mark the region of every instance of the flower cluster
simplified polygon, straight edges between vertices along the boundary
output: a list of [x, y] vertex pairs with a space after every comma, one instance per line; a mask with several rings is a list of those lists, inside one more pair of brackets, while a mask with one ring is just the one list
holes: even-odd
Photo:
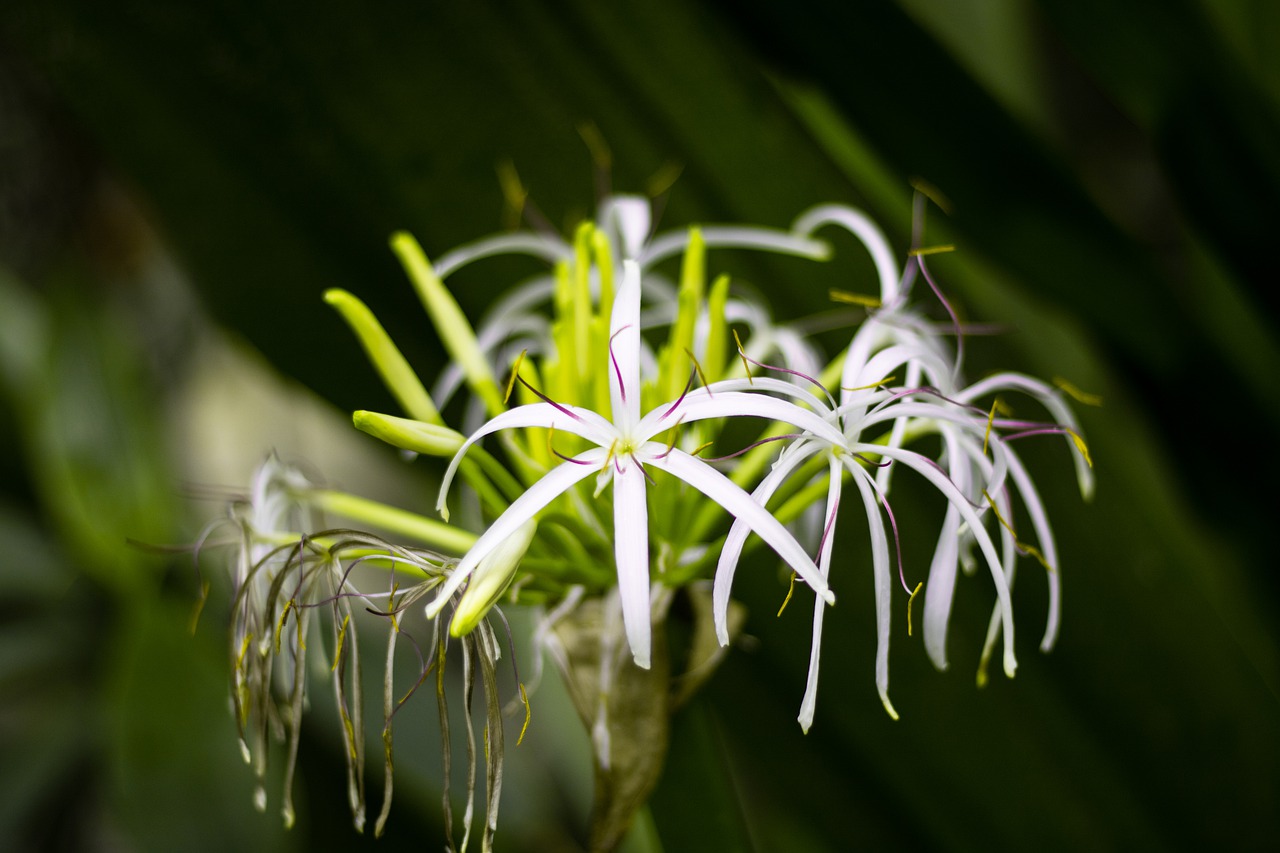
[[[1047, 513], [1014, 444], [1023, 437], [1057, 433], [1074, 455], [1082, 493], [1093, 489], [1087, 449], [1061, 389], [1021, 374], [1001, 373], [970, 384], [962, 377], [963, 328], [930, 274], [927, 248], [915, 247], [901, 270], [880, 229], [856, 209], [828, 204], [801, 215], [789, 230], [717, 225], [654, 236], [648, 200], [614, 195], [567, 240], [548, 233], [518, 232], [481, 240], [430, 262], [412, 236], [397, 233], [390, 240], [452, 360], [429, 392], [370, 311], [345, 290], [325, 294], [352, 328], [406, 417], [361, 411], [355, 426], [410, 453], [449, 459], [436, 507], [443, 522], [328, 494], [328, 508], [351, 519], [412, 536], [432, 551], [414, 551], [342, 536], [293, 537], [267, 548], [280, 529], [269, 503], [256, 498], [244, 528], [255, 532], [239, 563], [235, 661], [237, 705], [243, 719], [250, 703], [238, 697], [248, 683], [262, 696], [289, 607], [331, 606], [339, 653], [352, 599], [363, 597], [349, 568], [360, 560], [399, 570], [411, 565], [424, 579], [410, 595], [393, 589], [379, 611], [390, 615], [423, 598], [442, 658], [447, 638], [483, 637], [467, 649], [497, 649], [485, 620], [500, 602], [539, 606], [548, 614], [540, 636], [585, 601], [616, 602], [627, 656], [642, 671], [655, 665], [655, 626], [664, 617], [667, 591], [711, 582], [714, 635], [722, 647], [731, 643], [731, 586], [743, 551], [764, 542], [814, 596], [809, 676], [798, 719], [806, 732], [815, 715], [824, 610], [835, 601], [834, 583], [858, 583], [860, 560], [832, 568], [838, 517], [850, 502], [869, 530], [878, 642], [874, 683], [890, 716], [888, 660], [894, 563], [910, 604], [924, 587], [923, 643], [937, 667], [946, 668], [946, 632], [958, 568], [985, 565], [997, 593], [978, 680], [999, 643], [1006, 674], [1016, 670], [1011, 592], [1018, 555], [1033, 555], [1047, 570], [1050, 610], [1042, 648], [1053, 645], [1059, 621], [1057, 555]], [[858, 299], [868, 310], [843, 353], [831, 362], [796, 328], [774, 322], [765, 306], [721, 276], [708, 281], [708, 255], [726, 249], [782, 253], [818, 261], [832, 255], [819, 231], [841, 227], [863, 242], [879, 272], [879, 298]], [[906, 583], [889, 491], [899, 468], [929, 484], [947, 507], [926, 582], [913, 588]], [[543, 259], [550, 269], [517, 285], [473, 328], [444, 283], [457, 269], [509, 252]], [[597, 662], [602, 703], [593, 720], [598, 766], [608, 767], [608, 687], [631, 663], [616, 657]], [[1013, 419], [997, 395], [1016, 392], [1035, 398], [1049, 414], [1044, 421]], [[1031, 523], [1031, 541], [1014, 533], [1015, 502]], [[462, 431], [447, 427], [440, 409], [458, 409]], [[921, 278], [934, 296], [913, 303], [911, 290]], [[948, 314], [952, 322], [935, 322], [920, 305]], [[458, 500], [453, 491], [458, 479], [469, 487]], [[678, 278], [665, 272], [680, 255]], [[844, 500], [851, 482], [858, 501]], [[299, 636], [307, 619], [296, 610]]]

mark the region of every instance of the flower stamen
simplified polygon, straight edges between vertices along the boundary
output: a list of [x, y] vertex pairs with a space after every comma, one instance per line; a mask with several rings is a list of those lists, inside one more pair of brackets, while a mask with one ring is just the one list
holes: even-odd
[[789, 587], [787, 594], [775, 618], [780, 618], [788, 605], [793, 595], [797, 576], [796, 572], [792, 572], [791, 575]]

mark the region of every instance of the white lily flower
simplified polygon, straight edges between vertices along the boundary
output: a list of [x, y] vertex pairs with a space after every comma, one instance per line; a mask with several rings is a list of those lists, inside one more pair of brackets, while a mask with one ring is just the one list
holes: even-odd
[[[1011, 677], [1016, 668], [1012, 640], [1012, 613], [1002, 561], [983, 525], [978, 511], [963, 490], [929, 458], [914, 451], [863, 439], [863, 432], [915, 419], [949, 423], [958, 432], [970, 432], [969, 447], [980, 448], [987, 420], [979, 415], [941, 403], [916, 401], [898, 392], [880, 390], [861, 396], [851, 405], [836, 407], [787, 382], [758, 377], [750, 381], [759, 389], [798, 398], [806, 405], [779, 400], [778, 405], [795, 410], [781, 414], [776, 419], [800, 425], [804, 414], [815, 415], [828, 426], [839, 422], [840, 429], [812, 430], [792, 441], [751, 495], [762, 505], [808, 460], [822, 452], [830, 453], [828, 471], [831, 481], [827, 500], [826, 527], [817, 563], [827, 569], [834, 542], [833, 521], [841, 499], [843, 472], [847, 469], [859, 490], [872, 540], [872, 564], [876, 598], [877, 632], [876, 686], [889, 715], [897, 716], [888, 697], [888, 662], [891, 582], [888, 538], [880, 508], [889, 509], [884, 491], [864, 465], [875, 457], [902, 464], [923, 476], [947, 499], [948, 505], [968, 524], [991, 570], [998, 597], [998, 609], [1005, 635], [1004, 668]], [[736, 522], [728, 534], [717, 565], [713, 596], [717, 635], [722, 645], [728, 642], [727, 616], [730, 590], [737, 563], [750, 531]], [[822, 611], [816, 609], [810, 670], [799, 721], [806, 730], [811, 725], [815, 705], [821, 641]], [[892, 347], [873, 359], [879, 367], [894, 369], [893, 362], [916, 355], [910, 348]], [[992, 466], [993, 490], [1004, 480], [1004, 465], [1000, 460]], [[714, 387], [717, 397], [724, 397], [739, 381], [719, 383]]]
[[[517, 407], [495, 417], [470, 436], [445, 475], [437, 508], [447, 516], [445, 501], [450, 482], [468, 447], [484, 436], [505, 429], [535, 427], [564, 430], [589, 441], [593, 447], [552, 469], [512, 503], [479, 539], [456, 568], [427, 612], [434, 615], [487, 555], [556, 498], [592, 474], [598, 474], [598, 489], [612, 484], [615, 556], [625, 629], [636, 664], [647, 669], [650, 663], [650, 589], [646, 467], [671, 474], [709, 497], [763, 539], [829, 604], [835, 600], [817, 567], [785, 527], [738, 486], [708, 464], [679, 449], [653, 439], [679, 424], [703, 419], [752, 416], [775, 420], [784, 415], [837, 441], [840, 433], [812, 413], [760, 394], [735, 393], [687, 395], [640, 416], [640, 265], [631, 259], [624, 261], [623, 283], [615, 299], [611, 316], [609, 385], [612, 420], [586, 408], [546, 402]], [[627, 241], [634, 245], [634, 230]]]

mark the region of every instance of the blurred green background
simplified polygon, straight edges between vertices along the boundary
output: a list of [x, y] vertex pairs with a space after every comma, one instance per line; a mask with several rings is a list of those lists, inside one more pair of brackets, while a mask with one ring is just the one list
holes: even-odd
[[[21, 0], [0, 5], [0, 574], [0, 850], [417, 849], [442, 843], [430, 709], [398, 725], [397, 802], [387, 837], [376, 843], [351, 831], [327, 692], [318, 689], [302, 747], [299, 827], [284, 833], [274, 807], [256, 814], [226, 700], [225, 589], [218, 584], [194, 636], [187, 630], [199, 585], [189, 557], [155, 555], [125, 542], [188, 543], [220, 506], [189, 495], [239, 483], [270, 448], [310, 461], [345, 488], [426, 508], [428, 481], [349, 429], [344, 411], [393, 407], [320, 292], [341, 285], [367, 300], [424, 376], [443, 356], [384, 242], [392, 229], [409, 228], [435, 255], [503, 224], [497, 164], [512, 162], [548, 220], [565, 227], [592, 210], [597, 189], [577, 124], [593, 121], [612, 150], [612, 187], [635, 192], [672, 163], [681, 166], [663, 221], [748, 221], [783, 227], [812, 203], [835, 200], [867, 208], [906, 252], [912, 178], [925, 178], [951, 200], [951, 215], [931, 214], [930, 238], [959, 246], [933, 266], [966, 315], [1007, 329], [970, 345], [970, 374], [1002, 365], [1069, 380], [1106, 400], [1081, 412], [1099, 475], [1096, 501], [1082, 506], [1060, 442], [1024, 445], [1059, 534], [1065, 603], [1059, 648], [1039, 655], [1046, 585], [1028, 560], [1015, 594], [1020, 673], [976, 690], [973, 676], [992, 594], [982, 577], [960, 582], [947, 673], [936, 673], [896, 610], [891, 684], [902, 721], [889, 721], [874, 694], [871, 586], [860, 527], [848, 523], [833, 577], [842, 601], [827, 623], [819, 716], [808, 737], [795, 724], [808, 660], [805, 607], [772, 617], [785, 588], [767, 558], [738, 573], [751, 636], [681, 717], [648, 827], [651, 850], [1273, 848], [1280, 829], [1280, 733], [1274, 495], [1280, 460], [1264, 443], [1280, 429], [1280, 354], [1271, 252], [1280, 194], [1280, 7], [1265, 0], [904, 0], [893, 2], [495, 3], [257, 4]], [[589, 760], [564, 696], [550, 683], [536, 696], [530, 740], [511, 752], [498, 849], [571, 850], [584, 839]], [[827, 288], [872, 289], [871, 267], [850, 241], [823, 267], [757, 261], [730, 267], [791, 318], [828, 310]], [[909, 577], [926, 571], [939, 509], [898, 478]], [[496, 263], [456, 279], [458, 298], [473, 317], [523, 268]]]

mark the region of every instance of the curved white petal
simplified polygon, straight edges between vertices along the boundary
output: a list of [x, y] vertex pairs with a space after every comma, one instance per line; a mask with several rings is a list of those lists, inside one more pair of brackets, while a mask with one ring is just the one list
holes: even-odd
[[724, 392], [713, 395], [688, 395], [676, 405], [669, 404], [655, 408], [636, 427], [635, 434], [639, 440], [647, 440], [680, 422], [689, 422], [711, 418], [750, 416], [791, 424], [835, 444], [843, 444], [844, 434], [833, 425], [812, 411], [787, 401], [758, 394], [735, 392]]
[[1009, 472], [1026, 508], [1036, 534], [1037, 544], [1048, 567], [1047, 574], [1049, 589], [1048, 617], [1045, 632], [1040, 645], [1042, 651], [1050, 651], [1055, 643], [1059, 628], [1061, 590], [1055, 539], [1044, 506], [1031, 478], [1017, 455], [1007, 448]]
[[[949, 503], [946, 509], [938, 542], [934, 552], [924, 591], [923, 635], [926, 651], [934, 664], [940, 671], [945, 671], [949, 665], [946, 652], [946, 639], [953, 600], [959, 559], [959, 541], [960, 515], [955, 506]], [[947, 457], [951, 460], [950, 475], [961, 494], [969, 494], [971, 481], [970, 469], [954, 431], [950, 429], [940, 429]]]
[[614, 422], [625, 432], [640, 420], [640, 310], [641, 280], [639, 264], [632, 260], [625, 260], [622, 283], [615, 296], [610, 327], [610, 363], [607, 367], [611, 401]]
[[924, 644], [928, 655], [938, 670], [945, 671], [949, 665], [946, 652], [946, 641], [954, 594], [959, 558], [959, 514], [953, 505], [948, 505], [930, 567], [924, 591], [925, 597], [922, 623]]
[[517, 232], [488, 237], [456, 248], [439, 259], [434, 266], [436, 275], [442, 280], [462, 267], [483, 258], [501, 254], [529, 254], [553, 262], [572, 256], [573, 247], [558, 238], [527, 232]]
[[616, 233], [621, 245], [623, 260], [637, 259], [641, 256], [643, 247], [651, 229], [651, 209], [648, 199], [638, 196], [619, 195], [613, 197], [607, 202], [601, 218], [606, 227], [616, 228]]
[[1001, 560], [980, 518], [966, 497], [958, 491], [956, 485], [930, 462], [914, 452], [899, 448], [889, 448], [876, 445], [862, 445], [858, 452], [878, 453], [882, 456], [900, 462], [918, 472], [933, 484], [959, 512], [962, 518], [968, 525], [987, 561], [996, 589], [1005, 636], [1003, 664], [1006, 675], [1012, 678], [1016, 670], [1016, 658], [1014, 652], [1012, 606], [1009, 591], [1002, 568]]
[[616, 436], [613, 426], [606, 420], [594, 412], [579, 407], [554, 405], [549, 403], [534, 403], [512, 409], [495, 416], [468, 437], [466, 441], [453, 457], [442, 481], [436, 508], [447, 520], [446, 498], [453, 478], [467, 451], [474, 443], [485, 436], [504, 429], [536, 427], [548, 428], [553, 427], [579, 436], [600, 446], [608, 446]]
[[645, 462], [672, 474], [700, 491], [732, 515], [745, 521], [818, 595], [829, 603], [834, 603], [835, 598], [813, 562], [795, 539], [778, 520], [747, 493], [714, 468], [678, 449], [673, 449], [658, 458], [658, 454]]
[[649, 551], [645, 476], [639, 462], [632, 458], [626, 460], [614, 474], [613, 483], [615, 555], [625, 631], [637, 666], [646, 669], [650, 668], [651, 642]]
[[847, 206], [830, 204], [816, 207], [798, 217], [793, 226], [793, 231], [803, 234], [810, 234], [824, 224], [836, 224], [848, 230], [860, 239], [871, 254], [879, 276], [882, 304], [889, 305], [898, 299], [900, 273], [892, 252], [882, 231], [873, 221], [862, 212]]
[[[729, 248], [754, 249], [781, 254], [788, 254], [818, 260], [826, 260], [830, 255], [830, 247], [822, 241], [780, 230], [749, 226], [712, 225], [701, 228], [703, 241], [708, 248]], [[641, 252], [639, 259], [644, 267], [648, 267], [683, 251], [689, 242], [688, 231], [667, 233], [655, 239]]]
[[[686, 397], [686, 400], [707, 396], [712, 397], [723, 392], [763, 392], [777, 393], [796, 398], [817, 413], [825, 417], [833, 411], [833, 401], [823, 398], [800, 385], [793, 382], [766, 376], [756, 376], [750, 379], [745, 378], [720, 380], [708, 386], [692, 390]], [[659, 410], [666, 410], [659, 406]]]
[[[1058, 391], [1043, 381], [1018, 373], [1006, 372], [993, 375], [977, 382], [957, 394], [956, 399], [960, 402], [969, 402], [986, 394], [1002, 390], [1022, 391], [1040, 401], [1058, 424], [1067, 428], [1077, 435], [1081, 435], [1078, 422], [1071, 408], [1067, 405]], [[1075, 467], [1082, 496], [1088, 501], [1092, 498], [1095, 484], [1092, 470], [1087, 461], [1077, 450], [1072, 437], [1068, 434], [1067, 439]]]
[[[713, 612], [717, 638], [721, 646], [727, 646], [729, 642], [727, 619], [732, 583], [743, 547], [751, 531], [750, 525], [743, 519], [735, 518], [721, 550], [713, 582]], [[763, 507], [777, 490], [804, 461], [824, 449], [824, 445], [815, 441], [808, 441], [798, 445], [792, 445], [789, 453], [780, 458], [751, 494], [752, 499]]]
[[[805, 689], [798, 718], [803, 732], [807, 733], [813, 722], [815, 712], [820, 661], [822, 628], [826, 605], [822, 598], [815, 598], [810, 660]], [[840, 503], [843, 472], [839, 460], [832, 456], [830, 465], [825, 528], [818, 563], [819, 572], [824, 579], [829, 578], [831, 556], [835, 539], [834, 518]]]
[[531, 486], [502, 513], [480, 537], [458, 564], [426, 610], [428, 616], [434, 618], [480, 561], [552, 501], [580, 481], [596, 473], [606, 454], [603, 449], [592, 448], [579, 456], [586, 464], [564, 463], [550, 471]]
[[850, 457], [845, 457], [845, 463], [852, 473], [854, 481], [858, 486], [866, 514], [871, 542], [874, 586], [876, 601], [877, 650], [875, 667], [877, 691], [887, 712], [896, 720], [898, 715], [888, 696], [892, 582], [890, 572], [889, 546], [873, 477]]

